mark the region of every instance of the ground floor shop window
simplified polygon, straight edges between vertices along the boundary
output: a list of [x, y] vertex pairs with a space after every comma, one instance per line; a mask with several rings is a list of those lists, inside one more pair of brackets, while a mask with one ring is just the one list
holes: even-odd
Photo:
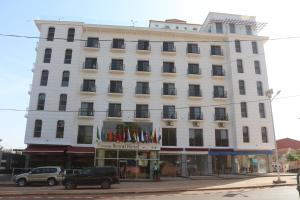
[[182, 163], [181, 160], [181, 155], [160, 155], [160, 172], [162, 176], [173, 176], [173, 177], [177, 176], [181, 176]]
[[187, 155], [187, 166], [188, 176], [196, 176], [207, 175], [208, 173], [208, 156], [206, 155]]
[[239, 155], [235, 157], [235, 162], [237, 166], [237, 172], [245, 174], [246, 173], [267, 173], [269, 168], [268, 156], [266, 155]]
[[218, 156], [212, 156], [212, 170], [214, 174], [231, 174], [232, 172], [232, 156], [230, 155], [222, 155]]

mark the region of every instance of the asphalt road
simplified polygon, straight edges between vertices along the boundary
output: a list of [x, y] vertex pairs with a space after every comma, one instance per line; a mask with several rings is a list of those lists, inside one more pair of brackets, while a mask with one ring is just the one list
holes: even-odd
[[41, 195], [33, 196], [12, 196], [0, 197], [0, 200], [4, 199], [21, 200], [43, 199], [62, 200], [68, 199], [97, 200], [103, 200], [101, 199], [110, 200], [108, 199], [117, 200], [131, 200], [135, 199], [152, 200], [197, 200], [201, 199], [210, 200], [218, 200], [222, 199], [231, 200], [299, 200], [299, 195], [294, 185], [290, 187], [277, 187], [273, 188], [251, 189], [236, 190], [210, 191], [202, 191], [198, 192], [196, 191], [172, 193], [146, 194], [119, 195], [76, 195], [72, 194], [68, 195], [49, 195], [45, 196]]

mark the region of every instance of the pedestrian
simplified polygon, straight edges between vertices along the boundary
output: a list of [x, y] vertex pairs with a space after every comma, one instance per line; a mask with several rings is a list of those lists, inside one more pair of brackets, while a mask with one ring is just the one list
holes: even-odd
[[159, 180], [159, 169], [156, 162], [155, 161], [153, 168], [153, 179], [157, 181]]

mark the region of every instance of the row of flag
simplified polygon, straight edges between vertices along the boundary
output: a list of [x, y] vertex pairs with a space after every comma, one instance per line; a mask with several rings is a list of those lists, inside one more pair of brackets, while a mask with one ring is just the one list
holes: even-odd
[[100, 135], [99, 130], [97, 126], [97, 141], [99, 142], [103, 141], [108, 142], [125, 142], [144, 143], [160, 143], [161, 139], [161, 135], [156, 133], [156, 129], [154, 129], [151, 131], [144, 131], [142, 128], [140, 132], [135, 130], [134, 129], [131, 133], [128, 127], [126, 132], [125, 128], [123, 131], [118, 131], [114, 132], [110, 130], [106, 131], [103, 130], [103, 128]]

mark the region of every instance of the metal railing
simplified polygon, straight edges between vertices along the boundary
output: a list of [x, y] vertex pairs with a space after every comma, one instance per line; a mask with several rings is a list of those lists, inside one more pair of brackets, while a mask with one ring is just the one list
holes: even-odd
[[175, 88], [170, 89], [162, 88], [161, 93], [162, 91], [162, 95], [169, 95], [176, 96], [177, 94], [177, 89]]
[[150, 114], [149, 110], [136, 110], [134, 114], [135, 114], [135, 118], [150, 118]]
[[214, 117], [215, 121], [228, 121], [229, 119], [227, 112], [226, 114], [215, 114]]
[[162, 119], [177, 119], [177, 112], [175, 111], [162, 111]]
[[189, 120], [203, 120], [203, 113], [201, 112], [189, 112]]
[[82, 117], [86, 116], [89, 117], [94, 116], [94, 110], [92, 109], [80, 108], [78, 112], [79, 117], [80, 116], [84, 116]]

